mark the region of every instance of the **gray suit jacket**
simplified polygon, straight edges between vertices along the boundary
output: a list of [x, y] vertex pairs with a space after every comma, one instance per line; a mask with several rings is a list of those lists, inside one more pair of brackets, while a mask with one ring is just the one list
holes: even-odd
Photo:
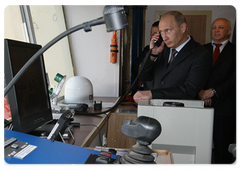
[[210, 75], [212, 64], [212, 60], [211, 53], [198, 43], [191, 37], [191, 40], [184, 46], [170, 65], [168, 65], [168, 60], [170, 49], [165, 45], [163, 52], [159, 54], [158, 58], [156, 62], [153, 62], [146, 54], [146, 65], [142, 74], [140, 77], [140, 80], [147, 81], [153, 80], [153, 89], [151, 89], [153, 99], [159, 99], [157, 98], [166, 99], [195, 99], [198, 95], [199, 91], [203, 88]]

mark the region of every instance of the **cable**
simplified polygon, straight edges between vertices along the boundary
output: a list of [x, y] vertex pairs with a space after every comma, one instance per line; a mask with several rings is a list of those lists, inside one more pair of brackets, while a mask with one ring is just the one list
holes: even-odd
[[56, 37], [47, 44], [31, 57], [27, 62], [19, 71], [10, 82], [4, 90], [4, 96], [6, 96], [6, 95], [12, 87], [19, 79], [32, 63], [36, 60], [48, 49], [53, 45], [63, 38], [72, 33], [79, 30], [84, 28], [85, 31], [89, 31], [92, 25], [93, 26], [98, 25], [103, 23], [105, 22], [103, 17], [84, 23], [76, 26], [62, 33]]
[[118, 107], [121, 102], [123, 102], [123, 101], [126, 97], [132, 90], [135, 85], [138, 81], [138, 80], [142, 73], [146, 65], [146, 62], [150, 56], [152, 49], [150, 49], [143, 61], [138, 73], [138, 74], [134, 81], [130, 87], [130, 88], [120, 99], [116, 104], [109, 109], [105, 111], [97, 113], [82, 112], [81, 114], [79, 111], [78, 115], [98, 115], [107, 113], [113, 110], [117, 107]]

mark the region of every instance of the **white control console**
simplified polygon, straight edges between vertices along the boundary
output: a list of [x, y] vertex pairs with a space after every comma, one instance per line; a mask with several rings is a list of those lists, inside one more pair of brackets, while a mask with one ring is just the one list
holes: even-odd
[[[167, 100], [157, 99], [155, 100], [141, 100], [138, 104], [138, 117], [143, 115], [155, 118], [159, 121], [162, 127], [162, 132], [158, 138], [152, 143], [152, 149], [164, 149], [168, 150], [173, 153], [173, 157], [174, 163], [181, 164], [179, 163], [188, 164], [194, 163], [199, 164], [211, 164], [212, 146], [213, 125], [214, 113], [214, 109], [210, 108], [204, 108], [204, 104], [203, 101], [195, 100]], [[179, 107], [163, 106], [163, 102], [179, 102], [184, 104], [184, 107]]]

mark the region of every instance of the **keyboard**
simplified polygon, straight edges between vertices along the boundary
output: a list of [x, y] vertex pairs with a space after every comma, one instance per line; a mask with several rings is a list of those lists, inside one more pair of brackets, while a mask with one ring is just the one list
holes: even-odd
[[32, 152], [34, 150], [38, 147], [25, 142], [18, 141], [18, 140], [19, 139], [11, 137], [13, 138], [4, 138], [4, 156], [10, 158], [14, 157], [20, 159], [22, 159]]
[[4, 141], [4, 148], [5, 148], [11, 144], [17, 141], [17, 139], [15, 138], [9, 138], [11, 139], [6, 139], [8, 140]]
[[28, 145], [20, 151], [14, 155], [15, 158], [22, 159], [28, 155], [30, 153], [37, 148], [37, 146], [31, 145], [30, 144]]

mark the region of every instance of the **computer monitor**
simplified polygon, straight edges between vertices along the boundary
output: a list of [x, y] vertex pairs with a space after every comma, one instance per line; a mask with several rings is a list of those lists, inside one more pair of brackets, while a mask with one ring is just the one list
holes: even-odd
[[[48, 90], [45, 68], [43, 58], [42, 56], [34, 62], [27, 70], [24, 74], [10, 90], [7, 95], [7, 99], [10, 106], [12, 118], [13, 130], [25, 133], [27, 133], [33, 130], [47, 122], [52, 121], [52, 114]], [[4, 42], [4, 64], [5, 84], [6, 86], [24, 65], [41, 47], [40, 45], [32, 44], [13, 40], [5, 39]]]

